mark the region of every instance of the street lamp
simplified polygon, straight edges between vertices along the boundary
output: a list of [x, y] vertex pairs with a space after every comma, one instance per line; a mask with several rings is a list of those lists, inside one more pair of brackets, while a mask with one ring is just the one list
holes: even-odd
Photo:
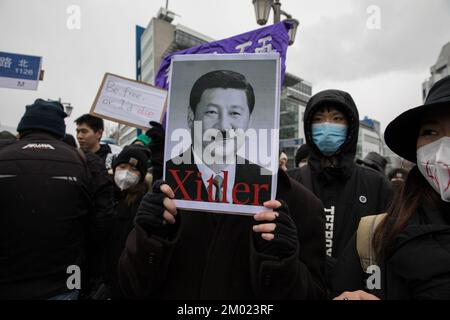
[[298, 19], [293, 19], [291, 15], [281, 10], [281, 4], [279, 0], [252, 0], [255, 10], [255, 14], [258, 25], [264, 25], [267, 23], [270, 13], [270, 9], [272, 8], [274, 12], [274, 23], [278, 23], [281, 19], [281, 15], [286, 16], [287, 20], [291, 25], [289, 32], [289, 45], [292, 45], [294, 43], [297, 30], [299, 23]]
[[264, 25], [267, 23], [272, 5], [273, 5], [273, 0], [253, 0], [253, 4], [255, 9], [255, 13], [257, 22], [260, 25]]
[[289, 38], [289, 45], [291, 45], [294, 43], [296, 35], [297, 30], [299, 25], [299, 21], [297, 19], [289, 18], [285, 20], [288, 21], [292, 25], [288, 32]]

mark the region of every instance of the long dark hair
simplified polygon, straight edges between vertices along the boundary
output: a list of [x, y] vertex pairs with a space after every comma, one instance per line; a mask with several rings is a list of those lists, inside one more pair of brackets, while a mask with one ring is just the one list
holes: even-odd
[[131, 187], [128, 189], [124, 191], [125, 197], [125, 202], [128, 207], [131, 207], [134, 203], [136, 201], [145, 194], [148, 190], [148, 186], [145, 180], [145, 179], [141, 182], [136, 185]]
[[438, 194], [434, 190], [415, 166], [410, 172], [400, 192], [397, 192], [389, 209], [386, 217], [377, 228], [374, 234], [373, 245], [378, 260], [385, 258], [389, 253], [389, 246], [395, 238], [403, 229], [411, 218], [418, 210], [420, 206], [434, 206], [439, 200]]

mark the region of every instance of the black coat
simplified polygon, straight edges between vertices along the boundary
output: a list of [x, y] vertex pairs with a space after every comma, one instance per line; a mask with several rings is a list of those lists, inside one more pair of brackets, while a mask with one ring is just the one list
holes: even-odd
[[[364, 216], [382, 213], [386, 212], [390, 203], [392, 196], [392, 190], [391, 186], [386, 178], [375, 170], [365, 167], [359, 165], [355, 165], [350, 178], [346, 180], [342, 180], [338, 179], [325, 182], [314, 178], [308, 165], [293, 173], [288, 173], [293, 177], [297, 177], [297, 181], [313, 191], [321, 200], [325, 207], [326, 223], [326, 247], [328, 251], [331, 247], [332, 258], [338, 258], [342, 252], [357, 228], [360, 220]], [[331, 218], [331, 209], [334, 205], [334, 214]], [[332, 236], [328, 233], [333, 230]]]
[[107, 170], [113, 169], [112, 168], [112, 164], [114, 156], [113, 156], [111, 148], [108, 144], [100, 144], [100, 148], [95, 153], [96, 156], [100, 157], [103, 162], [103, 163]]
[[107, 282], [111, 290], [111, 299], [119, 299], [123, 297], [118, 282], [118, 264], [120, 256], [125, 247], [127, 237], [134, 227], [134, 219], [143, 195], [137, 196], [134, 202], [128, 205], [125, 200], [125, 194], [116, 189], [115, 195], [114, 218], [113, 228], [109, 242], [108, 265], [108, 277]]
[[[385, 212], [390, 204], [393, 191], [390, 183], [384, 175], [372, 169], [355, 164], [355, 158], [359, 129], [359, 116], [357, 108], [353, 100], [349, 94], [338, 90], [328, 90], [314, 96], [308, 103], [304, 117], [305, 124], [304, 128], [306, 140], [310, 148], [311, 153], [308, 165], [300, 169], [291, 170], [289, 174], [308, 188], [321, 200], [325, 208], [326, 222], [326, 247], [328, 258], [328, 270], [332, 269], [335, 262], [356, 230], [361, 217]], [[317, 109], [324, 105], [338, 106], [342, 109], [348, 120], [348, 128], [347, 139], [333, 158], [325, 158], [313, 142], [312, 133], [312, 126], [313, 116]]]
[[[390, 246], [387, 258], [378, 262], [381, 269], [381, 288], [370, 292], [384, 299], [392, 300], [407, 299], [441, 299], [450, 300], [450, 204], [442, 203], [439, 209], [420, 208], [396, 238]], [[368, 276], [362, 269], [356, 247], [356, 237], [353, 237], [335, 268], [332, 277], [332, 285], [335, 295], [345, 291], [366, 290], [366, 280]]]
[[325, 265], [323, 208], [319, 200], [302, 186], [287, 177], [285, 173], [279, 172], [278, 197], [288, 204], [292, 218], [297, 226], [299, 243], [299, 249], [297, 253], [283, 260], [257, 252], [254, 246], [252, 232], [253, 218], [246, 216], [222, 215], [215, 213], [205, 213], [184, 211], [176, 217], [181, 221], [177, 235], [172, 241], [155, 236], [150, 237], [137, 225], [129, 236], [119, 264], [119, 277], [122, 289], [129, 298], [189, 299], [319, 299], [324, 297], [324, 271]]
[[[66, 281], [69, 275], [66, 271], [69, 266], [76, 265], [82, 269], [82, 277], [95, 273], [88, 266], [93, 266], [92, 257], [102, 255], [95, 249], [104, 246], [103, 238], [108, 220], [111, 216], [112, 199], [99, 199], [112, 194], [112, 188], [108, 179], [101, 181], [94, 178], [101, 173], [95, 169], [96, 157], [86, 157], [74, 148], [54, 138], [50, 134], [36, 132], [28, 134], [21, 139], [12, 143], [0, 144], [0, 299], [45, 299], [67, 291]], [[106, 174], [105, 166], [102, 173]]]
[[100, 148], [94, 153], [98, 156], [105, 162], [108, 156], [112, 152], [110, 146], [107, 144], [100, 144]]

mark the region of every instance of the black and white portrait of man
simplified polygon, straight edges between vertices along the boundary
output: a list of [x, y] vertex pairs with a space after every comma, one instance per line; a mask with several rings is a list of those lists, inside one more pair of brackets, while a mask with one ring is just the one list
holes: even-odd
[[[217, 65], [218, 69], [205, 72], [193, 80], [193, 84], [189, 86], [188, 104], [183, 106], [186, 124], [184, 132], [189, 136], [189, 144], [183, 146], [181, 152], [166, 149], [165, 179], [175, 192], [175, 198], [184, 201], [192, 201], [192, 205], [196, 206], [195, 202], [203, 202], [216, 207], [222, 207], [226, 212], [227, 205], [235, 205], [238, 211], [247, 207], [261, 207], [262, 203], [271, 199], [273, 190], [273, 173], [270, 169], [271, 163], [265, 163], [266, 167], [259, 164], [258, 158], [253, 150], [254, 161], [239, 151], [248, 143], [250, 149], [257, 150], [260, 144], [273, 144], [269, 137], [264, 142], [254, 138], [258, 136], [258, 131], [253, 126], [254, 114], [258, 112], [274, 119], [276, 101], [272, 99], [272, 110], [264, 110], [262, 105], [257, 105], [257, 93], [264, 88], [257, 88], [247, 78], [244, 71], [236, 71], [237, 67], [231, 68], [233, 60], [219, 61], [214, 60], [213, 64], [209, 63], [210, 67]], [[171, 89], [171, 97], [168, 122], [180, 113], [182, 104], [172, 97], [181, 96], [175, 91], [178, 71], [174, 68], [171, 81], [174, 85]], [[250, 60], [246, 63], [256, 62], [254, 66], [247, 66], [247, 69], [258, 71], [258, 62], [267, 62], [263, 60]], [[172, 130], [168, 130], [167, 139], [177, 140], [178, 136], [169, 134]], [[248, 139], [247, 135], [250, 130], [254, 131], [253, 139]], [[276, 60], [272, 60], [274, 74], [276, 71]], [[265, 147], [270, 151], [275, 150], [271, 145]], [[264, 129], [274, 129], [274, 124]], [[276, 73], [270, 77], [276, 80]], [[199, 60], [204, 64], [208, 60]], [[172, 126], [180, 130], [178, 126]]]

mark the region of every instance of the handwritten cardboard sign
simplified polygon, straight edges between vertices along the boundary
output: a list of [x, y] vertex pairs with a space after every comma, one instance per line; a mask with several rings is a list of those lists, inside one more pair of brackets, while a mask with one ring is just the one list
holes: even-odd
[[144, 83], [112, 74], [106, 72], [94, 102], [91, 108], [90, 113], [103, 118], [130, 126], [145, 129], [149, 128], [149, 122], [154, 121], [161, 122], [164, 115], [167, 91], [160, 89], [149, 84]]

